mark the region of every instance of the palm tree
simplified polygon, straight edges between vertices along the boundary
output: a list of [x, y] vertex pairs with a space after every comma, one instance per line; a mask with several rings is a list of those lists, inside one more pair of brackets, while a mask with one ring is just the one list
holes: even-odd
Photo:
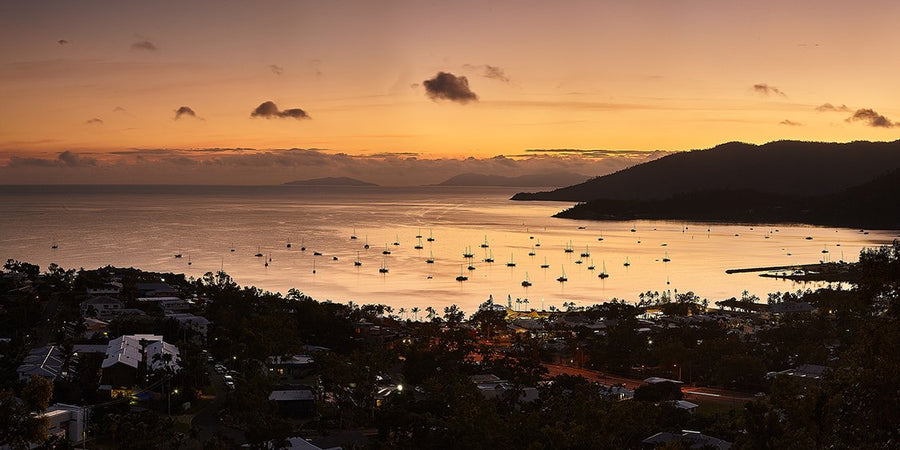
[[402, 307], [398, 310], [399, 315], [400, 313], [401, 320], [404, 318], [407, 311], [406, 308]]
[[526, 298], [522, 300], [522, 303], [524, 303], [526, 308], [526, 310], [530, 310], [528, 308], [529, 300]]
[[417, 321], [418, 321], [417, 315], [420, 310], [420, 308], [418, 307], [414, 307], [410, 309], [412, 310], [411, 311], [414, 315], [414, 320]]
[[426, 319], [431, 320], [433, 320], [436, 315], [436, 310], [432, 307], [430, 306], [425, 309], [428, 314], [427, 313]]
[[514, 301], [518, 304], [517, 305], [516, 311], [519, 311], [522, 303], [522, 300], [519, 298], [518, 298]]

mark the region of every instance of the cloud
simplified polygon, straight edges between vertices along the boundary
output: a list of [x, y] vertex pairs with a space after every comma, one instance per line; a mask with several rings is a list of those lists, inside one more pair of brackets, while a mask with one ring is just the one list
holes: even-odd
[[74, 168], [93, 167], [97, 165], [97, 161], [95, 158], [82, 156], [69, 150], [61, 152], [55, 159], [26, 157], [12, 157], [8, 163], [8, 167], [29, 167], [50, 168], [54, 167], [59, 168]]
[[666, 152], [592, 150], [587, 156], [576, 151], [565, 153], [536, 151], [522, 155], [501, 155], [483, 158], [472, 157], [427, 159], [412, 152], [387, 152], [378, 154], [354, 155], [313, 148], [300, 148], [261, 150], [241, 148], [173, 149], [152, 149], [128, 149], [107, 153], [94, 153], [89, 157], [71, 152], [40, 157], [12, 157], [6, 166], [0, 165], [0, 179], [9, 184], [32, 183], [106, 183], [129, 184], [177, 183], [189, 178], [197, 184], [275, 184], [299, 179], [332, 176], [345, 176], [389, 186], [413, 186], [438, 183], [453, 176], [465, 173], [500, 173], [509, 176], [554, 172], [572, 172], [590, 176], [603, 175], [663, 156]]
[[765, 83], [760, 83], [752, 86], [753, 91], [761, 95], [769, 96], [773, 94], [778, 95], [783, 97], [787, 97], [787, 94], [775, 87], [769, 85]]
[[871, 109], [857, 109], [852, 116], [846, 119], [847, 122], [864, 121], [868, 126], [879, 128], [889, 128], [900, 125], [891, 121], [891, 120]]
[[802, 126], [802, 124], [801, 123], [792, 121], [788, 119], [786, 119], [779, 122], [780, 125], [795, 126]]
[[85, 123], [89, 125], [101, 125], [104, 123], [103, 120], [102, 120], [98, 118], [92, 118], [88, 120]]
[[153, 52], [158, 50], [157, 46], [151, 42], [147, 40], [143, 40], [133, 43], [131, 46], [132, 50], [149, 51]]
[[480, 70], [483, 77], [500, 81], [507, 83], [511, 82], [510, 78], [506, 75], [504, 70], [498, 66], [486, 65], [477, 65], [465, 64], [463, 67], [470, 70]]
[[61, 39], [56, 42], [60, 45], [64, 45], [69, 44], [69, 41], [64, 39]]
[[292, 118], [300, 120], [303, 119], [310, 119], [310, 116], [303, 110], [299, 108], [294, 108], [280, 111], [274, 102], [270, 101], [266, 101], [254, 109], [251, 113], [251, 117], [260, 117], [269, 119], [276, 118]]
[[843, 104], [837, 107], [829, 103], [826, 103], [817, 107], [816, 106], [816, 111], [823, 112], [848, 112], [852, 110], [850, 108]]
[[188, 117], [199, 118], [193, 109], [187, 106], [182, 106], [175, 110], [175, 115], [174, 120], [178, 120], [182, 117]]
[[268, 67], [270, 71], [276, 75], [282, 75], [285, 69], [281, 66], [273, 64], [271, 64], [266, 67]]
[[467, 78], [464, 76], [456, 76], [450, 73], [444, 72], [439, 72], [434, 78], [423, 81], [427, 95], [433, 100], [443, 99], [465, 104], [471, 101], [477, 101], [478, 97], [469, 87]]

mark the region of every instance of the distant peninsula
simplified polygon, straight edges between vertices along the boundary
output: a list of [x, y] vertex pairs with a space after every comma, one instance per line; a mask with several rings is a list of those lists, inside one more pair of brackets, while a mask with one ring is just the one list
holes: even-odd
[[529, 174], [513, 177], [472, 173], [466, 173], [454, 176], [436, 185], [438, 186], [480, 186], [513, 187], [544, 187], [565, 186], [586, 181], [591, 177], [571, 172], [546, 172], [548, 173]]
[[573, 207], [554, 215], [563, 218], [597, 220], [687, 220], [707, 222], [772, 223], [794, 223], [874, 229], [900, 229], [900, 209], [896, 206], [900, 193], [900, 141], [886, 143], [856, 142], [844, 144], [779, 141], [760, 146], [736, 143], [724, 144], [713, 149], [676, 154], [569, 187], [546, 192], [515, 194], [513, 200], [551, 200], [580, 202]]
[[664, 157], [581, 183], [551, 191], [515, 194], [512, 200], [528, 200], [586, 202], [597, 199], [642, 201], [659, 200], [694, 192], [724, 190], [737, 191], [754, 191], [762, 193], [801, 196], [833, 194], [867, 182], [893, 169], [900, 167], [900, 141], [878, 142], [823, 143], [796, 141], [776, 141], [761, 145], [734, 142], [722, 144], [710, 149], [675, 153]]
[[370, 187], [375, 187], [379, 185], [347, 177], [324, 177], [322, 178], [318, 178], [303, 180], [298, 180], [285, 183], [282, 185], [299, 186], [347, 186]]

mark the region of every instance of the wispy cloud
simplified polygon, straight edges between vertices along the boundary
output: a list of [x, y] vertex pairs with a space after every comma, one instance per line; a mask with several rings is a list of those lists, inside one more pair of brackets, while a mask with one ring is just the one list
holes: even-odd
[[69, 41], [65, 39], [61, 39], [56, 42], [60, 45], [64, 45], [69, 44]]
[[848, 112], [852, 110], [844, 104], [840, 105], [841, 106], [836, 106], [830, 103], [825, 103], [815, 108], [818, 112]]
[[427, 94], [432, 100], [448, 100], [464, 104], [473, 101], [478, 101], [478, 96], [469, 88], [468, 79], [464, 76], [456, 76], [447, 72], [439, 72], [434, 78], [423, 81], [424, 86]]
[[271, 64], [267, 66], [272, 73], [276, 75], [282, 75], [284, 72], [284, 68], [281, 66], [273, 64]]
[[183, 117], [199, 118], [193, 109], [187, 106], [182, 106], [175, 110], [174, 120], [177, 120]]
[[277, 118], [291, 118], [300, 120], [303, 119], [310, 119], [311, 117], [303, 110], [299, 108], [292, 108], [281, 111], [273, 101], [266, 101], [254, 109], [251, 113], [252, 118], [260, 117], [268, 119]]
[[507, 75], [504, 70], [500, 67], [486, 64], [480, 65], [465, 64], [463, 67], [468, 70], [475, 70], [480, 71], [481, 76], [486, 78], [493, 79], [507, 83], [511, 83], [511, 79]]
[[133, 50], [154, 52], [158, 50], [157, 46], [148, 40], [144, 40], [133, 43], [130, 48]]
[[802, 126], [802, 124], [798, 122], [792, 121], [788, 119], [785, 119], [778, 123], [781, 125], [792, 126]]
[[92, 118], [84, 122], [88, 125], [101, 125], [105, 122], [99, 118]]
[[860, 121], [864, 122], [869, 126], [879, 128], [891, 128], [900, 125], [900, 124], [895, 123], [886, 117], [878, 113], [872, 109], [857, 109], [852, 116], [846, 119], [847, 122], [853, 122]]
[[787, 94], [776, 87], [775, 86], [771, 86], [765, 83], [760, 83], [752, 85], [752, 90], [757, 93], [761, 95], [768, 96], [773, 94], [778, 96], [787, 97]]

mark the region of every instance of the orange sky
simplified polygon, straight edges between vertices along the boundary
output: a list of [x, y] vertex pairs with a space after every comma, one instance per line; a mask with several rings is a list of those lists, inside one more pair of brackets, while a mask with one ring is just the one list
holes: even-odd
[[[420, 158], [488, 158], [538, 148], [681, 150], [707, 147], [733, 140], [760, 143], [781, 139], [833, 141], [900, 139], [900, 90], [897, 86], [900, 2], [867, 2], [864, 9], [844, 1], [755, 2], [709, 1], [475, 1], [452, 2], [360, 1], [174, 2], [3, 2], [0, 6], [0, 168], [9, 178], [19, 171], [9, 165], [14, 158], [56, 159], [63, 150], [87, 156], [102, 164], [122, 161], [110, 152], [131, 149], [193, 149], [246, 147], [255, 149], [310, 148], [345, 154], [414, 153]], [[466, 79], [473, 98], [464, 102], [439, 86], [429, 97], [425, 82], [443, 72]], [[270, 100], [280, 111], [301, 108], [309, 117], [251, 116], [251, 111]], [[175, 119], [180, 107], [194, 111]]]

